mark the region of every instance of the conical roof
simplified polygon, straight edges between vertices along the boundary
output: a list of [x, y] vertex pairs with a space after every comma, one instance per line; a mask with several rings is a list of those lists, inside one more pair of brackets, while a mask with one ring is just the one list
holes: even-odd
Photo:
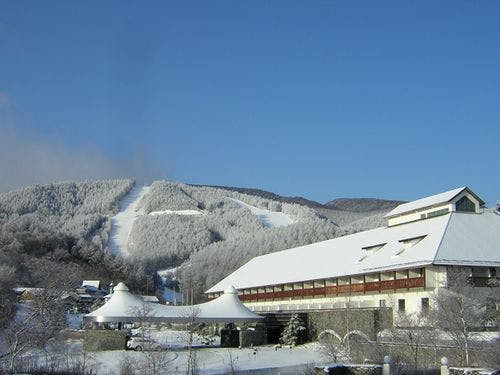
[[212, 322], [231, 323], [251, 321], [262, 319], [262, 317], [254, 313], [242, 304], [234, 287], [227, 288], [223, 295], [209, 302], [191, 306], [168, 306], [157, 304], [152, 304], [145, 302], [140, 298], [132, 294], [124, 283], [119, 282], [114, 289], [113, 294], [109, 300], [101, 307], [85, 316], [89, 320], [100, 322], [130, 322], [137, 321], [146, 317], [151, 320], [176, 323], [201, 322]]

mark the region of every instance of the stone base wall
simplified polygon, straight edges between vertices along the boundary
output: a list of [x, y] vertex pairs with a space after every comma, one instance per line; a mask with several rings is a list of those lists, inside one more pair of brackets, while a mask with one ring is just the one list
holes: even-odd
[[348, 333], [356, 330], [362, 332], [371, 340], [375, 340], [378, 332], [388, 328], [392, 328], [392, 309], [388, 308], [382, 309], [348, 309], [325, 311], [312, 312], [308, 313], [308, 331], [310, 340], [317, 340], [319, 335], [325, 330], [329, 330], [333, 331], [341, 337], [343, 337]]

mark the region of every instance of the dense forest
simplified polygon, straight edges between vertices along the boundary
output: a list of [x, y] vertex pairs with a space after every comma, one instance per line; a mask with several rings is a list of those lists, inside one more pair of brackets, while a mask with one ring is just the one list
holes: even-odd
[[68, 280], [73, 279], [77, 282], [85, 278], [99, 278], [104, 281], [109, 280], [116, 276], [128, 281], [132, 286], [140, 282], [140, 278], [125, 261], [112, 257], [106, 249], [109, 232], [111, 215], [117, 211], [119, 202], [130, 190], [135, 183], [131, 180], [109, 180], [75, 183], [62, 183], [40, 186], [30, 186], [16, 191], [0, 194], [0, 300], [2, 308], [2, 325], [12, 313], [11, 303], [13, 299], [11, 288], [15, 286], [41, 286], [53, 275], [65, 275]]

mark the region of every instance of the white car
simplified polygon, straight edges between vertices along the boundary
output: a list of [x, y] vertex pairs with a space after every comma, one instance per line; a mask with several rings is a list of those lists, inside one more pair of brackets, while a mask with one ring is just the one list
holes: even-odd
[[131, 350], [141, 351], [144, 350], [157, 350], [161, 349], [161, 346], [156, 342], [147, 338], [137, 337], [131, 337], [127, 342], [127, 348]]

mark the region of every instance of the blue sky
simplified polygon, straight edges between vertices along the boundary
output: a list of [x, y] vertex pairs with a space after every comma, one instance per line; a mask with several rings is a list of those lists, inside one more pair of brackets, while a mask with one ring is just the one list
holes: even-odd
[[1, 154], [0, 177], [7, 187], [50, 180], [131, 175], [142, 180], [163, 177], [189, 183], [257, 187], [285, 195], [299, 195], [323, 202], [338, 197], [378, 197], [410, 200], [467, 184], [492, 205], [500, 195], [500, 1], [201, 1], [197, 2], [59, 1], [0, 1], [0, 137]]

